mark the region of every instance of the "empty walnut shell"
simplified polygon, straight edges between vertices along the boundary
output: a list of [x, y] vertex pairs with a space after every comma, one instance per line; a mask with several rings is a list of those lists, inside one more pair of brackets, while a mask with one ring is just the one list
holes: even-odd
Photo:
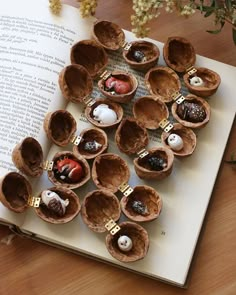
[[139, 98], [134, 102], [133, 107], [133, 111], [134, 117], [140, 121], [146, 129], [155, 129], [159, 128], [159, 124], [163, 119], [167, 119], [169, 117], [169, 113], [168, 109], [166, 105], [162, 100], [160, 96], [157, 95], [153, 96], [144, 96]]
[[[130, 172], [129, 167], [125, 160], [124, 160], [119, 156], [116, 154], [110, 153], [106, 153], [104, 154], [98, 155], [94, 160], [92, 168], [92, 178], [96, 186], [100, 189], [107, 189], [114, 193], [118, 191], [119, 186], [124, 183], [127, 183], [130, 177]], [[112, 169], [112, 173], [108, 172]]]
[[[173, 117], [181, 124], [186, 127], [193, 128], [193, 129], [202, 128], [209, 122], [210, 116], [210, 106], [207, 102], [207, 101], [200, 97], [195, 96], [195, 95], [190, 94], [186, 96], [186, 98], [181, 104], [173, 103], [171, 109]], [[185, 103], [191, 103], [195, 104], [192, 110], [188, 107], [183, 107], [187, 104]], [[187, 109], [190, 109], [188, 113]], [[197, 120], [198, 116], [200, 118]]]
[[54, 224], [62, 224], [67, 223], [74, 219], [79, 213], [81, 208], [80, 201], [78, 195], [74, 192], [72, 190], [57, 186], [47, 189], [58, 194], [60, 198], [64, 200], [68, 199], [69, 203], [66, 207], [65, 214], [62, 216], [57, 215], [54, 211], [50, 210], [44, 203], [41, 203], [39, 207], [35, 208], [35, 211], [38, 216], [45, 221]]
[[149, 141], [149, 139], [148, 134], [146, 128], [142, 125], [143, 124], [134, 118], [130, 117], [128, 118], [124, 118], [121, 122], [116, 131], [115, 136], [115, 140], [120, 151], [129, 155], [137, 153], [145, 147], [146, 147]]
[[134, 41], [129, 43], [130, 47], [124, 48], [123, 55], [124, 58], [127, 64], [132, 68], [136, 70], [142, 71], [146, 71], [155, 66], [156, 66], [159, 59], [160, 53], [159, 48], [153, 43], [146, 41], [142, 40], [140, 41]]
[[93, 87], [93, 81], [89, 73], [85, 67], [81, 65], [77, 64], [73, 64], [68, 66], [63, 69], [62, 70], [59, 75], [59, 84], [63, 97], [69, 101], [73, 102], [74, 103], [79, 103], [83, 101], [86, 97], [92, 93]]
[[106, 225], [108, 221], [112, 219], [112, 220], [116, 221], [120, 218], [121, 212], [119, 201], [117, 197], [111, 192], [107, 190], [104, 189], [100, 190], [95, 190], [90, 192], [86, 195], [82, 204], [81, 215], [85, 223], [92, 231], [101, 233], [106, 231], [105, 225]]
[[15, 146], [12, 153], [12, 160], [15, 166], [23, 173], [28, 176], [33, 177], [38, 177], [42, 175], [43, 171], [43, 152], [41, 146], [37, 140], [31, 137], [26, 137], [28, 138], [23, 139], [23, 141]]
[[181, 83], [179, 78], [177, 74], [171, 69], [167, 67], [163, 67], [159, 66], [161, 67], [156, 67], [151, 69], [146, 73], [145, 78], [145, 83], [148, 90], [152, 95], [158, 95], [162, 98], [163, 102], [167, 103], [172, 102], [172, 94], [176, 92], [179, 92], [181, 88]]
[[197, 71], [195, 75], [196, 76], [202, 79], [202, 80], [204, 84], [201, 86], [197, 86], [191, 85], [190, 80], [190, 79], [194, 77], [194, 76], [190, 76], [186, 73], [183, 77], [184, 82], [189, 91], [194, 94], [201, 97], [207, 97], [213, 95], [217, 90], [221, 82], [221, 79], [219, 75], [215, 72], [209, 69], [205, 68], [197, 68], [196, 67]]
[[[143, 179], [150, 179], [161, 180], [165, 178], [171, 174], [173, 166], [174, 159], [174, 155], [172, 151], [168, 148], [164, 147], [156, 147], [158, 148], [153, 148], [149, 150], [148, 149], [148, 153], [149, 154], [144, 157], [138, 157], [133, 160], [135, 171], [138, 176]], [[159, 165], [159, 161], [153, 160], [154, 159], [162, 159], [161, 163], [165, 163], [164, 164], [160, 169]], [[154, 166], [156, 162], [157, 162], [156, 166]], [[159, 170], [156, 169], [158, 168]]]
[[181, 137], [182, 141], [183, 141], [183, 145], [182, 149], [178, 150], [176, 150], [172, 149], [173, 152], [175, 156], [183, 157], [190, 156], [194, 151], [195, 150], [197, 141], [196, 136], [192, 129], [185, 127], [179, 123], [175, 123], [174, 125], [173, 123], [173, 127], [170, 132], [163, 132], [161, 136], [162, 144], [166, 147], [170, 148], [171, 149], [170, 145], [168, 143], [168, 138], [172, 133], [176, 134]]
[[[91, 105], [88, 105], [85, 109], [85, 115], [89, 122], [95, 126], [101, 128], [113, 128], [115, 127], [119, 124], [123, 117], [123, 108], [117, 103], [113, 102], [108, 99], [104, 99], [100, 98], [102, 99], [96, 99], [96, 102]], [[100, 120], [101, 121], [95, 120], [94, 111], [99, 105], [101, 105], [103, 104], [107, 105], [109, 109], [110, 109], [116, 113], [116, 120], [112, 123], [106, 123], [107, 116], [107, 115], [106, 111], [105, 113], [101, 112], [102, 113], [98, 116]], [[105, 123], [103, 123], [103, 119], [104, 121]]]
[[[149, 247], [149, 239], [147, 231], [140, 225], [133, 222], [130, 222], [126, 221], [128, 222], [123, 222], [119, 224], [120, 228], [120, 232], [119, 230], [115, 235], [109, 234], [106, 237], [106, 246], [110, 254], [116, 259], [122, 262], [133, 262], [144, 258], [146, 255], [148, 251]], [[132, 247], [128, 252], [121, 251], [119, 248], [118, 243], [118, 239], [122, 236], [128, 236], [132, 241], [133, 246]]]
[[63, 152], [59, 152], [55, 154], [52, 160], [53, 164], [52, 170], [49, 170], [48, 173], [49, 180], [56, 186], [60, 185], [64, 188], [73, 189], [80, 187], [86, 183], [90, 178], [90, 168], [86, 159], [79, 155], [75, 156], [72, 152], [65, 151]]
[[48, 138], [55, 144], [59, 146], [66, 146], [71, 140], [76, 131], [77, 126], [76, 122], [74, 118], [68, 111], [64, 110], [58, 110], [58, 111], [47, 113], [44, 120], [44, 129], [46, 133]]
[[73, 64], [79, 64], [85, 67], [93, 79], [97, 77], [103, 72], [106, 67], [108, 63], [108, 58], [107, 54], [102, 46], [98, 44], [95, 40], [81, 40], [72, 46], [70, 56], [72, 65]]
[[116, 24], [106, 20], [98, 20], [94, 23], [93, 30], [93, 37], [97, 42], [98, 43], [106, 49], [111, 50], [118, 50], [124, 43], [125, 39], [125, 35], [122, 29]]
[[32, 194], [32, 190], [30, 185], [28, 181], [25, 177], [20, 174], [16, 172], [11, 172], [0, 178], [0, 200], [4, 206], [8, 208], [8, 209], [17, 213], [21, 213], [25, 211], [28, 207], [27, 203], [28, 199]]
[[160, 214], [162, 207], [162, 201], [160, 196], [156, 190], [149, 186], [143, 185], [134, 187], [133, 192], [127, 196], [123, 196], [120, 202], [122, 211], [130, 220], [137, 222], [144, 222], [151, 221], [157, 218]]
[[121, 71], [113, 71], [109, 77], [108, 78], [108, 79], [112, 77], [113, 78], [118, 80], [119, 82], [117, 83], [123, 82], [124, 86], [128, 84], [128, 88], [127, 92], [123, 93], [120, 94], [114, 91], [112, 87], [111, 90], [106, 89], [106, 80], [102, 79], [101, 78], [98, 82], [98, 86], [103, 95], [110, 99], [110, 100], [121, 103], [126, 103], [130, 101], [135, 95], [138, 86], [138, 82], [134, 75], [130, 73], [125, 72]]
[[186, 69], [195, 64], [196, 60], [196, 55], [195, 50], [191, 43], [186, 39], [182, 37], [169, 37], [163, 48], [163, 56], [165, 61], [167, 65], [175, 71], [181, 73], [185, 73]]
[[[101, 129], [97, 128], [88, 128], [81, 131], [80, 135], [82, 139], [79, 143], [78, 145], [74, 145], [73, 150], [74, 154], [77, 155], [83, 156], [87, 160], [95, 158], [98, 155], [105, 152], [107, 150], [108, 146], [108, 141], [106, 133]], [[91, 143], [91, 148], [87, 147], [88, 143]]]

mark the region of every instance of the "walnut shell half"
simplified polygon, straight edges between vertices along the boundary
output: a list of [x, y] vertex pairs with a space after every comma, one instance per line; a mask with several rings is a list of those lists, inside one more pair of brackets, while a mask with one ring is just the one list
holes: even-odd
[[115, 140], [118, 147], [120, 151], [129, 155], [137, 153], [145, 147], [146, 147], [149, 141], [149, 139], [148, 134], [146, 128], [142, 125], [143, 124], [134, 118], [130, 117], [128, 118], [124, 118], [121, 122], [116, 131], [115, 136]]
[[156, 147], [158, 148], [153, 148], [149, 150], [148, 149], [148, 153], [149, 154], [144, 157], [138, 157], [133, 160], [135, 171], [138, 176], [142, 179], [150, 179], [161, 180], [167, 177], [171, 174], [173, 166], [174, 159], [174, 155], [172, 151], [168, 148], [164, 147]]
[[123, 57], [127, 64], [132, 68], [136, 70], [142, 71], [146, 71], [155, 66], [156, 66], [159, 59], [160, 53], [159, 48], [153, 43], [144, 40], [140, 40], [138, 41], [134, 41], [129, 43], [128, 49], [124, 48], [123, 55]]
[[74, 189], [80, 187], [86, 183], [90, 178], [90, 168], [88, 162], [83, 157], [78, 155], [76, 157], [71, 151], [66, 151], [62, 152], [59, 152], [55, 154], [52, 160], [53, 164], [52, 170], [49, 170], [48, 173], [49, 180], [56, 186], [63, 186], [63, 188]]
[[64, 110], [58, 110], [58, 111], [47, 113], [44, 120], [44, 129], [46, 133], [48, 138], [55, 144], [59, 146], [66, 146], [71, 140], [76, 131], [77, 125], [77, 124], [74, 118], [68, 111]]
[[42, 148], [38, 141], [35, 139], [31, 137], [26, 137], [26, 138], [22, 140], [22, 142], [16, 145], [12, 152], [12, 160], [15, 166], [23, 173], [28, 176], [33, 177], [38, 177], [42, 175], [43, 171], [43, 153]]
[[100, 75], [105, 69], [108, 63], [108, 58], [107, 54], [102, 46], [98, 44], [95, 40], [81, 40], [72, 46], [70, 56], [72, 65], [73, 64], [79, 64], [85, 67], [89, 73], [92, 78], [94, 79]]
[[95, 190], [90, 192], [86, 195], [82, 204], [81, 215], [85, 223], [92, 231], [97, 232], [105, 232], [106, 230], [105, 226], [110, 219], [117, 221], [120, 217], [121, 211], [119, 201], [117, 197], [111, 192], [102, 188], [101, 190]]
[[152, 95], [157, 95], [161, 98], [163, 102], [168, 103], [172, 102], [172, 94], [176, 92], [179, 92], [181, 88], [181, 83], [179, 78], [177, 74], [171, 69], [167, 67], [158, 66], [160, 67], [155, 67], [151, 69], [146, 73], [145, 78], [145, 83], [148, 90]]
[[21, 213], [25, 211], [28, 207], [27, 203], [28, 199], [32, 194], [32, 189], [28, 181], [25, 177], [20, 174], [16, 172], [11, 172], [0, 178], [0, 200], [4, 206], [8, 208], [8, 209], [17, 213]]
[[[101, 78], [98, 82], [98, 86], [103, 95], [110, 99], [110, 100], [121, 103], [126, 103], [130, 101], [135, 95], [138, 86], [138, 82], [134, 75], [130, 73], [125, 72], [116, 70], [112, 72], [110, 76], [105, 80]], [[112, 87], [108, 88], [106, 87], [106, 83], [110, 81], [111, 79], [115, 81], [111, 82]]]
[[201, 97], [207, 97], [213, 95], [217, 90], [221, 82], [221, 79], [219, 75], [215, 72], [209, 69], [205, 68], [196, 68], [197, 71], [195, 75], [196, 76], [202, 79], [204, 85], [200, 86], [195, 86], [190, 80], [195, 76], [190, 76], [186, 73], [183, 77], [184, 82], [189, 91], [194, 94]]
[[106, 49], [111, 50], [118, 50], [123, 44], [125, 40], [125, 35], [122, 29], [116, 24], [112, 22], [105, 20], [98, 20], [94, 22], [93, 31], [93, 38], [102, 46]]
[[167, 119], [169, 117], [169, 113], [168, 109], [166, 105], [162, 100], [160, 96], [157, 95], [153, 96], [146, 96], [140, 97], [136, 100], [135, 101], [133, 105], [133, 111], [134, 117], [140, 121], [146, 129], [156, 129], [160, 127], [159, 125], [160, 123], [163, 119]]
[[120, 202], [122, 211], [130, 220], [137, 222], [144, 222], [151, 221], [155, 219], [160, 215], [162, 207], [162, 201], [160, 196], [156, 190], [149, 186], [144, 185], [134, 187], [133, 192], [127, 196], [123, 196]]
[[[144, 258], [146, 255], [148, 251], [149, 247], [149, 239], [147, 231], [140, 225], [133, 222], [130, 222], [126, 221], [128, 222], [123, 222], [119, 225], [121, 229], [115, 235], [109, 234], [106, 237], [106, 246], [110, 254], [116, 259], [122, 262], [133, 262]], [[128, 252], [124, 252], [120, 250], [118, 244], [118, 239], [122, 236], [128, 236], [132, 241], [133, 246], [132, 247]]]
[[77, 64], [73, 64], [68, 66], [63, 69], [62, 70], [59, 75], [59, 84], [63, 97], [69, 101], [73, 102], [74, 103], [79, 103], [83, 101], [86, 97], [92, 93], [93, 87], [93, 81], [89, 73], [85, 67], [81, 65]]
[[41, 202], [40, 206], [36, 208], [35, 209], [36, 214], [42, 219], [47, 222], [54, 224], [62, 224], [70, 222], [72, 220], [79, 214], [81, 207], [78, 195], [76, 193], [69, 189], [64, 188], [60, 186], [56, 186], [48, 189], [49, 190], [56, 193], [61, 199], [66, 200], [66, 198], [69, 202], [68, 206], [66, 206], [65, 214], [63, 216], [59, 216], [53, 211], [48, 208], [45, 204]]
[[100, 155], [95, 158], [93, 163], [92, 170], [92, 178], [96, 186], [100, 189], [107, 189], [114, 193], [118, 191], [120, 184], [127, 183], [130, 177], [130, 172], [128, 164], [121, 157], [116, 154], [110, 153], [106, 153]]
[[163, 50], [163, 56], [165, 61], [167, 65], [175, 71], [180, 73], [184, 73], [185, 72], [187, 68], [194, 65], [196, 61], [196, 55], [195, 50], [191, 43], [186, 39], [182, 37], [169, 37], [164, 45]]

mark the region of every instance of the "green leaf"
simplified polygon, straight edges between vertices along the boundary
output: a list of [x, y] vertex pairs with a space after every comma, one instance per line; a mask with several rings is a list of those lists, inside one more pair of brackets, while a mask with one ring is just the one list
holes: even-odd
[[228, 10], [231, 10], [232, 5], [231, 4], [231, 0], [225, 0], [225, 4]]
[[205, 13], [204, 17], [209, 17], [214, 11], [214, 9], [210, 10], [209, 10]]
[[220, 28], [216, 30], [207, 30], [207, 32], [212, 34], [216, 34], [220, 33], [225, 23], [225, 21], [221, 21], [220, 24]]
[[232, 28], [232, 32], [234, 44], [236, 45], [236, 29], [234, 28]]

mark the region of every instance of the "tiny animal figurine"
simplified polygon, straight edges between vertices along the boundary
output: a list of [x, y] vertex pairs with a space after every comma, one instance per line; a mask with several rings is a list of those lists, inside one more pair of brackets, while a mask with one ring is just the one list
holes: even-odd
[[171, 133], [168, 138], [167, 141], [168, 144], [172, 150], [176, 151], [180, 151], [183, 147], [183, 141], [181, 137], [177, 134], [173, 133]]
[[98, 141], [92, 140], [94, 141], [89, 141], [84, 144], [84, 150], [89, 152], [92, 153], [98, 151], [102, 146], [103, 145], [97, 142]]
[[118, 244], [119, 249], [122, 251], [127, 252], [131, 250], [133, 246], [133, 244], [131, 238], [127, 237], [129, 236], [123, 235], [121, 236], [120, 236], [117, 242]]
[[114, 77], [109, 77], [105, 82], [105, 90], [108, 91], [112, 92], [113, 91], [117, 94], [126, 94], [132, 90], [132, 88], [130, 83], [126, 81], [120, 80]]
[[144, 215], [148, 215], [149, 213], [147, 207], [140, 201], [134, 200], [136, 201], [133, 201], [132, 205], [132, 209], [139, 214]]
[[83, 177], [84, 173], [82, 166], [77, 161], [67, 158], [63, 158], [65, 159], [58, 160], [56, 166], [56, 173], [59, 177], [62, 180], [72, 182], [77, 182]]
[[145, 54], [141, 51], [137, 50], [135, 52], [134, 50], [133, 57], [137, 63], [138, 62], [141, 63], [141, 62], [145, 62], [146, 60]]
[[167, 167], [167, 161], [164, 159], [160, 157], [154, 156], [153, 156], [148, 159], [148, 162], [150, 166], [151, 170], [160, 171]]
[[190, 85], [195, 86], [204, 86], [204, 82], [203, 81], [200, 77], [196, 76], [195, 76], [191, 78], [190, 79]]
[[177, 113], [181, 119], [189, 121], [194, 123], [203, 122], [206, 117], [206, 113], [203, 107], [193, 102], [189, 102], [185, 101], [177, 106]]
[[109, 108], [110, 107], [106, 104], [101, 104], [97, 106], [93, 111], [94, 120], [98, 121], [99, 123], [109, 125], [115, 123], [117, 119], [117, 115], [115, 111]]
[[43, 203], [51, 210], [59, 216], [61, 217], [65, 215], [66, 208], [69, 204], [69, 200], [68, 199], [64, 200], [56, 193], [52, 191], [48, 190], [44, 190], [41, 194], [41, 198]]

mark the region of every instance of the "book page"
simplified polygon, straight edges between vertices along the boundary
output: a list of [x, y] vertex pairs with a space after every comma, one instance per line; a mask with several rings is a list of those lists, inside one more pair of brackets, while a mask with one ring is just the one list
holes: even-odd
[[[11, 171], [16, 170], [11, 159], [12, 149], [26, 137], [30, 136], [36, 138], [42, 146], [45, 158], [49, 148], [49, 143], [42, 126], [42, 123], [47, 112], [65, 108], [66, 102], [63, 98], [58, 86], [58, 76], [60, 72], [69, 62], [69, 50], [72, 44], [76, 42], [78, 38], [85, 38], [87, 30], [91, 26], [92, 18], [84, 20], [78, 18], [78, 14], [77, 9], [65, 5], [60, 16], [53, 15], [49, 9], [49, 4], [48, 0], [33, 1], [29, 0], [25, 0], [19, 1], [5, 1], [1, 6], [0, 17], [0, 86], [1, 90], [0, 99], [0, 177]], [[5, 217], [5, 209], [0, 203], [0, 217], [9, 219], [12, 214], [14, 218], [10, 221], [16, 222], [15, 214], [7, 212]]]
[[[144, 184], [154, 187], [159, 193], [163, 201], [163, 207], [160, 217], [152, 222], [141, 224], [148, 230], [150, 241], [150, 247], [147, 255], [143, 260], [132, 263], [122, 263], [111, 257], [106, 248], [105, 243], [106, 234], [97, 234], [88, 229], [80, 215], [71, 222], [63, 225], [53, 225], [39, 219], [32, 208], [28, 213], [22, 230], [34, 233], [41, 238], [102, 260], [148, 276], [182, 286], [185, 282], [202, 225], [226, 144], [235, 115], [236, 106], [234, 94], [236, 89], [234, 83], [236, 75], [236, 68], [197, 55], [196, 67], [205, 67], [213, 70], [220, 74], [222, 81], [217, 93], [208, 99], [211, 109], [211, 115], [210, 122], [202, 129], [197, 132], [197, 147], [193, 154], [186, 158], [175, 158], [172, 174], [161, 181], [144, 181], [137, 176], [132, 163], [134, 156], [128, 156], [119, 151], [114, 140], [115, 130], [107, 132], [109, 139], [109, 146], [108, 151], [120, 155], [129, 165], [131, 173], [129, 183], [131, 187]], [[84, 129], [92, 126], [87, 120], [84, 114], [84, 105], [69, 103], [67, 108], [77, 120], [78, 134]], [[132, 72], [122, 59], [121, 52], [109, 54], [109, 70], [116, 69], [126, 70]], [[143, 95], [149, 94], [143, 83], [144, 74], [133, 71], [139, 82], [139, 86], [134, 100]], [[76, 190], [81, 202], [87, 193], [96, 188], [92, 179], [82, 187]], [[149, 132], [150, 143], [146, 148], [161, 145], [160, 130]], [[157, 65], [165, 65], [162, 55], [163, 44], [153, 40], [146, 39], [153, 42], [159, 47], [161, 55]], [[70, 145], [63, 149], [53, 146], [49, 154], [50, 159], [58, 150], [73, 150]], [[125, 115], [132, 115], [133, 100], [130, 104], [124, 105]], [[94, 83], [93, 98], [103, 97]], [[127, 41], [135, 40], [134, 36], [129, 32], [125, 31]], [[45, 188], [50, 187], [51, 183], [47, 179], [45, 174]], [[120, 222], [127, 219], [122, 215]], [[186, 93], [184, 86], [181, 90]]]

